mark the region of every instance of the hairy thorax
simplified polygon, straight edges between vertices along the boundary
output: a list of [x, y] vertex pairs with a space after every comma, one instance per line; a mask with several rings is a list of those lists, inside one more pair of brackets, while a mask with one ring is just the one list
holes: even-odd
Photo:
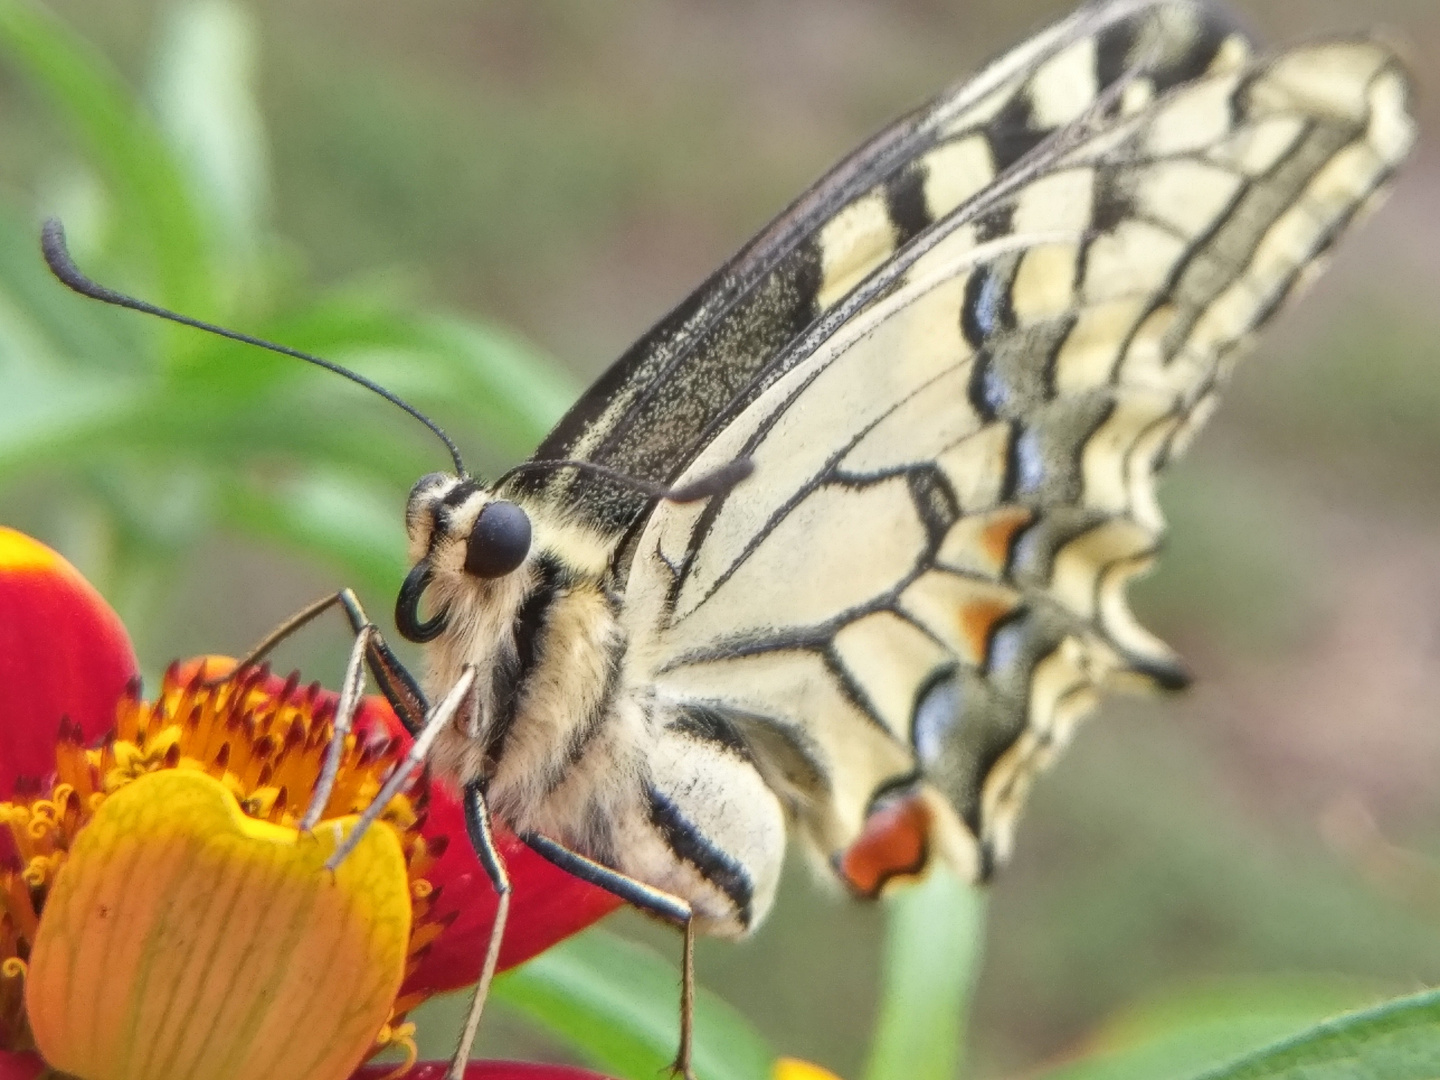
[[586, 565], [587, 546], [536, 512], [536, 545], [522, 570], [496, 581], [479, 581], [438, 565], [430, 600], [450, 615], [446, 634], [429, 651], [426, 690], [433, 702], [455, 685], [466, 665], [476, 668], [477, 685], [472, 702], [439, 737], [432, 760], [437, 773], [457, 784], [483, 779], [492, 810], [516, 832], [540, 832], [581, 853], [604, 860], [612, 844], [607, 825], [641, 785], [645, 718], [640, 705], [621, 692], [625, 644], [601, 567]]
[[534, 506], [525, 506], [535, 537], [520, 565], [498, 577], [478, 576], [468, 564], [477, 522], [494, 497], [473, 482], [442, 477], [419, 484], [409, 507], [413, 556], [432, 619], [426, 691], [433, 703], [445, 698], [470, 668], [475, 686], [435, 744], [430, 760], [438, 776], [459, 786], [478, 782], [494, 815], [521, 836], [536, 834], [689, 905], [701, 930], [732, 936], [746, 933], [762, 917], [773, 895], [785, 842], [785, 815], [741, 740], [710, 738], [694, 716], [695, 703], [661, 694], [640, 652], [629, 648], [619, 596], [611, 587], [609, 559], [613, 545]]

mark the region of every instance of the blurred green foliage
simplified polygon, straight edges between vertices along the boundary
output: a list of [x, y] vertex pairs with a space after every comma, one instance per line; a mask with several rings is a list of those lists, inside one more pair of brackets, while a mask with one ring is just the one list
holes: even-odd
[[[389, 590], [404, 553], [393, 494], [447, 460], [403, 415], [298, 362], [63, 294], [36, 258], [36, 220], [11, 208], [0, 212], [0, 283], [6, 307], [0, 344], [0, 473], [9, 485], [45, 475], [45, 515], [90, 523], [84, 567], [141, 637], [181, 553], [220, 527], [283, 541], [325, 558], [358, 586]], [[523, 452], [558, 417], [573, 391], [541, 354], [501, 330], [454, 317], [421, 313], [376, 283], [318, 291], [306, 285], [291, 253], [269, 223], [269, 167], [254, 86], [253, 32], [244, 10], [218, 1], [176, 7], [165, 26], [154, 72], [154, 109], [144, 108], [101, 56], [38, 5], [0, 2], [0, 48], [70, 134], [75, 153], [46, 192], [44, 211], [65, 219], [73, 253], [91, 276], [167, 307], [311, 351], [366, 373], [442, 420], [457, 418], [456, 402], [465, 402], [464, 427], [486, 433], [476, 450], [483, 462]]]
[[[752, 3], [708, 11], [684, 2], [594, 6], [571, 0], [405, 5], [56, 0], [108, 43], [103, 53], [36, 3], [0, 0], [0, 129], [9, 151], [0, 174], [0, 514], [70, 554], [121, 611], [151, 666], [176, 646], [176, 612], [256, 591], [270, 623], [311, 597], [286, 589], [352, 583], [374, 604], [391, 596], [403, 570], [402, 492], [446, 458], [422, 428], [357, 388], [296, 363], [70, 296], [48, 277], [36, 251], [39, 220], [62, 215], [78, 262], [95, 278], [168, 306], [318, 353], [374, 377], [441, 421], [481, 471], [523, 455], [626, 337], [865, 131], [1066, 5], [1066, 0], [885, 5]], [[701, 1077], [762, 1077], [774, 1046], [874, 1080], [1043, 1071], [1059, 1080], [1228, 1077], [1426, 1076], [1438, 1065], [1432, 998], [1395, 1003], [1316, 1030], [1314, 1022], [1440, 976], [1440, 877], [1377, 883], [1319, 842], [1313, 826], [1330, 793], [1279, 811], [1264, 800], [1305, 783], [1251, 740], [1327, 662], [1323, 628], [1358, 618], [1327, 589], [1372, 555], [1403, 567], [1440, 504], [1433, 314], [1398, 287], [1407, 257], [1392, 235], [1384, 273], [1285, 337], [1165, 497], [1176, 531], [1167, 572], [1143, 590], [1152, 619], [1210, 666], [1210, 684], [1252, 679], [1252, 695], [1182, 706], [1163, 729], [1145, 709], [1118, 710], [1041, 788], [1015, 867], [987, 907], [942, 878], [894, 903], [883, 941], [875, 913], [836, 904], [793, 872], [774, 918], [748, 947], [704, 943], [700, 971], [735, 1006], [701, 995]], [[676, 972], [664, 960], [599, 930], [501, 981], [497, 1002], [559, 1040], [513, 1042], [649, 1080], [671, 1050]], [[1392, 665], [1397, 641], [1423, 640], [1384, 590], [1354, 588], [1407, 631], [1355, 656], [1353, 683], [1372, 671], [1377, 688], [1359, 718], [1374, 727], [1391, 683], [1424, 706], [1431, 686]], [[517, 333], [421, 305], [417, 274], [388, 267], [401, 254], [433, 271], [436, 294], [497, 310], [585, 373], [570, 376]], [[1346, 6], [1301, 0], [1255, 8], [1260, 21], [1306, 27]], [[1436, 808], [1431, 775], [1424, 789], [1373, 787], [1419, 821]], [[442, 1002], [420, 1016], [425, 1050], [442, 1055], [454, 1028]], [[1433, 43], [1433, 14], [1410, 0], [1385, 0], [1383, 13], [1412, 27]], [[1380, 765], [1435, 759], [1401, 738]], [[1313, 708], [1303, 734], [1335, 738], [1335, 719]], [[1332, 535], [1374, 517], [1379, 530], [1347, 546]], [[231, 564], [236, 552], [282, 582], [250, 581]], [[1340, 521], [1313, 506], [1338, 494], [1357, 508]], [[1312, 782], [1354, 779], [1328, 760]], [[626, 937], [656, 936], [621, 918]], [[1360, 757], [1342, 740], [1331, 759]]]
[[[520, 968], [499, 977], [495, 987], [495, 997], [536, 1021], [575, 1049], [586, 1062], [613, 1076], [636, 1080], [662, 1075], [675, 1058], [676, 1038], [677, 973], [672, 965], [651, 950], [603, 931], [591, 931], [561, 944]], [[696, 1074], [706, 1080], [767, 1080], [776, 1054], [740, 1013], [700, 988], [696, 1005], [696, 1038], [693, 1061]], [[431, 1026], [439, 1026], [439, 1016], [430, 1015]], [[453, 1023], [440, 1030], [455, 1030]]]

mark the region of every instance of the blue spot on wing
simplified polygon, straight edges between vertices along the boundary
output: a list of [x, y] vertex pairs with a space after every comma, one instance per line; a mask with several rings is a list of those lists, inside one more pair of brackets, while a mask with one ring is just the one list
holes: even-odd
[[961, 716], [963, 708], [962, 690], [956, 677], [952, 674], [937, 681], [925, 691], [916, 706], [912, 729], [912, 738], [918, 758], [923, 768], [932, 766], [941, 759], [947, 741]]
[[976, 322], [985, 336], [992, 335], [1004, 327], [1004, 307], [1006, 299], [1006, 291], [1002, 282], [991, 272], [981, 271], [983, 278], [976, 306]]
[[1014, 667], [1023, 656], [1028, 630], [1027, 620], [1018, 618], [1006, 623], [996, 630], [991, 638], [988, 659], [988, 670], [994, 675]]
[[987, 266], [981, 266], [967, 279], [961, 315], [963, 333], [972, 347], [979, 348], [987, 338], [1008, 327], [1012, 317], [1009, 308], [1009, 298], [1006, 280]]
[[1039, 436], [1034, 429], [1026, 429], [1015, 442], [1016, 482], [1017, 491], [1023, 493], [1032, 493], [1039, 490], [1045, 479], [1046, 463]]

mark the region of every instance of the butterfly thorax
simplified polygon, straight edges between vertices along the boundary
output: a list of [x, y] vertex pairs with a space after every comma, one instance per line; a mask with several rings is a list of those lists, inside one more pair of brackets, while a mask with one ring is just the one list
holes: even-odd
[[[442, 619], [445, 630], [427, 651], [426, 690], [435, 701], [455, 685], [466, 665], [474, 666], [478, 683], [469, 703], [438, 741], [434, 763], [438, 773], [460, 783], [483, 778], [494, 810], [516, 828], [575, 833], [575, 827], [557, 820], [557, 792], [578, 787], [576, 772], [589, 773], [597, 754], [606, 759], [608, 775], [633, 774], [634, 764], [616, 760], [616, 702], [624, 644], [604, 582], [605, 564], [590, 539], [537, 511], [529, 514], [535, 534], [522, 564], [510, 573], [488, 579], [467, 571], [467, 548], [483, 510], [495, 503], [494, 495], [476, 482], [452, 477], [426, 478], [413, 494], [407, 516], [414, 562], [430, 568], [426, 597], [433, 619]], [[585, 847], [595, 846], [602, 838], [589, 836]]]
[[538, 833], [590, 858], [692, 903], [706, 930], [727, 934], [743, 933], [760, 920], [773, 895], [784, 846], [785, 814], [742, 746], [720, 747], [687, 703], [662, 699], [629, 660], [618, 595], [610, 585], [610, 552], [614, 542], [539, 505], [523, 506], [534, 534], [522, 564], [493, 579], [473, 574], [475, 537], [484, 530], [480, 517], [499, 500], [475, 481], [436, 476], [417, 484], [407, 514], [414, 564], [425, 573], [425, 593], [432, 623], [444, 626], [428, 650], [427, 694], [438, 701], [472, 665], [479, 679], [468, 704], [438, 739], [431, 759], [437, 774], [459, 784], [482, 780], [493, 812], [519, 834]]

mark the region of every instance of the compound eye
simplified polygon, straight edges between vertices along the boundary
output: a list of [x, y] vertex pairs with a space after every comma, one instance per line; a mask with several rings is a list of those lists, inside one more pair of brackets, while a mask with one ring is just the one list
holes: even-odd
[[531, 524], [525, 512], [516, 504], [506, 501], [496, 501], [487, 504], [478, 515], [467, 542], [464, 570], [471, 575], [480, 578], [498, 578], [511, 573], [523, 563], [530, 548], [532, 533]]

